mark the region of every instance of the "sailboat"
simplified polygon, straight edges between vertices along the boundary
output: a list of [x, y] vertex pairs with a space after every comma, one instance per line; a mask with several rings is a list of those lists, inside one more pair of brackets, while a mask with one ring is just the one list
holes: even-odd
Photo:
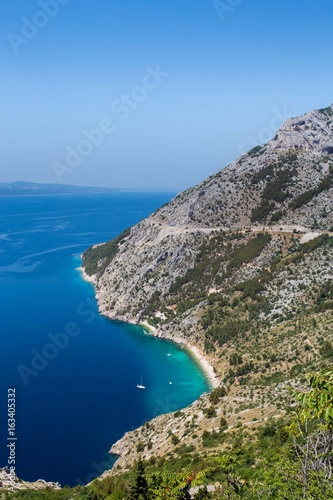
[[142, 374], [141, 377], [141, 383], [136, 385], [137, 388], [140, 389], [145, 389], [145, 387], [142, 382]]

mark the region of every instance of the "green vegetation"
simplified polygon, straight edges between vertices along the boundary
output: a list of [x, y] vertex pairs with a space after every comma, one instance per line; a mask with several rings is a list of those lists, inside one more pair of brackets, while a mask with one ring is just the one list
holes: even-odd
[[271, 267], [276, 270], [281, 270], [282, 268], [290, 266], [292, 264], [296, 264], [302, 261], [307, 254], [311, 253], [320, 248], [325, 247], [333, 247], [333, 237], [331, 237], [327, 234], [323, 234], [305, 243], [298, 247], [286, 257], [282, 259], [276, 260]]
[[333, 174], [331, 166], [329, 175], [323, 178], [318, 185], [314, 188], [304, 192], [293, 200], [290, 204], [290, 208], [295, 209], [299, 208], [305, 205], [311, 201], [314, 197], [319, 195], [322, 192], [329, 189], [333, 186]]
[[[279, 231], [257, 234], [252, 228], [240, 227], [243, 212], [239, 195], [243, 180], [236, 171], [230, 187], [218, 184], [222, 194], [215, 207], [209, 200], [207, 184], [203, 184], [198, 195], [213, 219], [222, 206], [235, 210], [214, 224], [198, 217], [193, 207], [193, 220], [204, 227], [224, 227], [226, 231], [214, 230], [192, 232], [189, 224], [184, 238], [169, 236], [175, 259], [180, 257], [182, 275], [172, 281], [164, 241], [162, 253], [143, 278], [155, 288], [148, 304], [141, 297], [136, 312], [158, 326], [169, 322], [171, 334], [181, 328], [184, 335], [212, 355], [215, 372], [223, 384], [202, 397], [190, 408], [179, 410], [131, 434], [131, 447], [120, 461], [114, 475], [85, 487], [65, 488], [60, 491], [30, 491], [4, 494], [5, 499], [123, 500], [188, 499], [190, 486], [202, 485], [202, 489], [194, 498], [265, 500], [333, 500], [333, 302], [332, 258], [333, 238], [325, 233], [301, 245], [299, 231], [289, 232], [285, 226], [291, 218], [283, 220]], [[256, 198], [262, 196], [259, 205], [252, 212], [251, 222], [275, 223], [288, 213], [284, 205], [298, 184], [293, 181], [303, 162], [316, 173], [323, 171], [322, 164], [329, 162], [330, 156], [309, 163], [301, 149], [292, 149], [283, 156], [277, 154], [262, 169], [260, 164], [265, 147], [257, 146], [248, 152], [250, 165], [259, 171], [252, 175], [249, 168], [245, 177]], [[84, 255], [83, 264], [88, 275], [102, 274], [118, 253], [130, 233], [129, 229], [108, 243], [88, 249]], [[317, 185], [287, 202], [292, 209], [302, 207], [333, 186], [333, 166]], [[332, 222], [328, 204], [319, 208], [321, 218], [327, 217], [328, 227]], [[332, 108], [319, 110], [329, 121], [333, 115]], [[127, 463], [133, 455], [142, 457], [127, 470]], [[227, 189], [233, 199], [227, 207], [223, 197]], [[205, 485], [216, 485], [216, 492], [207, 493]], [[168, 223], [168, 211], [164, 211], [159, 217]], [[308, 387], [306, 376], [312, 370]], [[120, 279], [127, 280], [126, 269]], [[134, 265], [129, 274], [137, 272]], [[194, 308], [190, 315], [182, 314]], [[187, 197], [181, 194], [179, 201]]]
[[263, 168], [253, 175], [251, 182], [253, 184], [257, 184], [266, 179], [271, 179], [274, 175], [274, 164], [269, 164]]
[[[282, 222], [280, 232], [256, 234], [245, 228], [200, 234], [193, 248], [190, 264], [168, 289], [156, 289], [142, 315], [160, 326], [173, 320], [172, 327], [178, 328], [180, 315], [193, 307], [189, 320], [183, 315], [184, 335], [204, 346], [214, 359], [214, 369], [224, 384], [198, 400], [194, 409], [175, 412], [164, 429], [153, 429], [164, 437], [158, 448], [154, 437], [144, 432], [133, 436], [133, 450], [147, 458], [127, 472], [122, 461], [116, 476], [84, 488], [67, 489], [68, 498], [106, 499], [156, 498], [187, 499], [190, 486], [220, 483], [221, 488], [212, 494], [203, 489], [196, 498], [243, 499], [333, 499], [330, 469], [333, 465], [333, 374], [327, 369], [311, 377], [309, 391], [292, 392], [299, 405], [297, 413], [285, 386], [291, 382], [294, 387], [305, 387], [307, 373], [333, 361], [333, 301], [332, 260], [333, 238], [326, 234], [300, 245], [300, 234], [285, 231]], [[251, 178], [255, 190], [262, 193], [263, 203], [252, 214], [253, 220], [275, 222], [283, 216], [281, 204], [289, 197], [298, 160], [296, 151], [290, 151], [282, 161], [268, 165]], [[116, 256], [128, 232], [106, 245], [86, 251], [91, 273], [100, 272]], [[332, 187], [332, 179], [327, 175], [312, 192], [302, 194], [305, 200]], [[159, 267], [167, 275], [167, 262], [160, 260]], [[254, 148], [250, 155], [259, 155], [263, 149]], [[63, 492], [49, 494], [60, 499]], [[148, 280], [156, 280], [153, 270]], [[154, 452], [163, 456], [149, 456]]]
[[278, 221], [283, 217], [284, 213], [284, 211], [282, 210], [278, 210], [272, 214], [271, 218], [270, 223], [273, 224]]
[[275, 209], [275, 207], [274, 203], [269, 203], [268, 204], [266, 200], [263, 200], [261, 204], [256, 208], [252, 210], [251, 217], [251, 221], [252, 223], [257, 222], [261, 222], [267, 219], [268, 215]]
[[315, 189], [311, 189], [302, 193], [297, 197], [290, 204], [291, 209], [296, 209], [301, 207], [305, 205], [310, 202], [315, 195], [316, 191]]
[[288, 155], [275, 164], [269, 164], [254, 175], [251, 181], [255, 185], [263, 181], [267, 181], [262, 193], [261, 205], [252, 210], [251, 218], [251, 222], [261, 222], [266, 220], [268, 216], [274, 211], [275, 206], [275, 202], [281, 203], [287, 199], [290, 195], [287, 188], [292, 184], [293, 177], [296, 173], [295, 165], [297, 160], [297, 154], [290, 151]]
[[148, 484], [147, 480], [145, 476], [145, 467], [143, 462], [140, 457], [136, 465], [135, 472], [135, 478], [133, 483], [131, 486], [128, 497], [131, 500], [137, 500], [146, 499], [148, 500], [150, 496]]
[[[220, 347], [235, 337], [244, 335], [252, 329], [251, 319], [252, 319], [251, 311], [248, 310], [244, 318], [240, 319], [236, 319], [232, 311], [239, 303], [237, 297], [232, 303], [223, 296], [217, 294], [210, 296], [208, 302], [201, 319], [201, 324], [205, 332], [206, 343], [205, 344], [207, 351], [212, 350], [216, 342]], [[256, 237], [249, 240], [246, 244], [238, 246], [230, 255], [229, 262], [223, 277], [225, 279], [230, 276], [243, 265], [260, 255], [264, 248], [271, 240], [271, 236], [267, 234], [259, 233]], [[234, 290], [242, 292], [241, 303], [244, 303], [244, 299], [250, 298], [259, 304], [262, 300], [260, 294], [271, 277], [269, 272], [263, 271], [260, 277], [251, 279], [241, 283], [234, 285]], [[245, 314], [241, 312], [236, 317], [241, 318]]]
[[221, 431], [211, 431], [213, 432], [204, 431], [202, 435], [202, 443], [205, 448], [213, 448], [219, 445], [225, 441], [225, 434], [224, 430], [219, 430]]
[[209, 342], [212, 349], [213, 343], [217, 342], [219, 346], [222, 346], [232, 339], [234, 337], [245, 333], [251, 329], [251, 323], [247, 321], [237, 320], [232, 319], [225, 321], [218, 321], [221, 319], [217, 316], [215, 316], [213, 325], [208, 328], [205, 333], [206, 338]]
[[240, 268], [241, 266], [250, 262], [257, 257], [258, 257], [265, 247], [271, 240], [271, 236], [267, 233], [259, 233], [258, 235], [252, 238], [245, 244], [243, 244], [235, 248], [235, 249], [230, 256], [230, 261], [228, 265], [226, 274], [229, 275], [231, 271], [234, 271]]
[[291, 184], [292, 178], [295, 173], [295, 169], [286, 169], [284, 170], [278, 170], [272, 180], [266, 184], [266, 186], [263, 191], [262, 196], [265, 200], [273, 200], [280, 203], [289, 197], [289, 193], [285, 189]]
[[[273, 282], [276, 290], [287, 276], [292, 275], [296, 266], [302, 267], [304, 261], [312, 254], [311, 261], [322, 259], [321, 255], [328, 255], [333, 245], [333, 238], [323, 234], [301, 245], [291, 237], [289, 251], [285, 256], [279, 255], [272, 261], [270, 267], [256, 272], [256, 277], [234, 283], [230, 281], [223, 286], [224, 293], [215, 293], [210, 295], [204, 307], [200, 322], [205, 336], [205, 348], [207, 352], [220, 352], [220, 348], [227, 349], [229, 366], [223, 365], [223, 382], [232, 384], [237, 380], [241, 385], [254, 384], [261, 384], [266, 387], [280, 383], [290, 377], [297, 377], [305, 370], [304, 359], [296, 348], [294, 356], [287, 359], [290, 371], [277, 369], [277, 363], [286, 363], [286, 356], [279, 352], [281, 343], [287, 338], [299, 332], [298, 327], [294, 326], [289, 332], [275, 338], [269, 333], [273, 322], [283, 325], [289, 319], [298, 316], [282, 309], [269, 316], [274, 306], [266, 299]], [[299, 306], [299, 317], [333, 310], [333, 295], [332, 280], [328, 279], [323, 284], [313, 289], [313, 285], [300, 283], [299, 287], [305, 298]], [[277, 355], [262, 353], [266, 342], [278, 349]], [[312, 353], [311, 345], [303, 343], [302, 351]], [[325, 355], [323, 345], [319, 351], [322, 358], [329, 358], [329, 354]], [[316, 283], [315, 272], [311, 280]], [[265, 335], [270, 337], [265, 343]], [[297, 363], [300, 369], [296, 369]], [[283, 276], [279, 281], [279, 276]]]
[[333, 115], [333, 111], [331, 107], [325, 107], [327, 108], [322, 108], [318, 110], [320, 113], [326, 115], [324, 116], [332, 117]]
[[333, 285], [332, 281], [327, 281], [321, 288], [318, 293], [317, 302], [315, 309], [315, 312], [321, 312], [329, 310], [333, 310]]
[[83, 266], [86, 273], [90, 276], [97, 274], [102, 274], [103, 272], [115, 257], [119, 250], [119, 246], [123, 243], [125, 239], [130, 233], [130, 228], [124, 231], [118, 236], [114, 239], [104, 244], [93, 247], [91, 247], [84, 252], [83, 257]]
[[166, 302], [160, 291], [156, 290], [153, 295], [145, 311], [145, 316], [151, 318], [157, 310], [162, 311], [168, 320], [173, 317], [173, 313], [168, 307], [177, 304], [177, 313], [180, 314], [194, 307], [201, 302], [207, 300], [209, 289], [213, 286], [220, 286], [222, 282], [226, 281], [240, 268], [258, 257], [271, 240], [271, 236], [267, 233], [260, 233], [251, 237], [244, 243], [238, 245], [238, 239], [243, 237], [241, 233], [229, 234], [221, 233], [210, 238], [202, 245], [195, 259], [194, 266], [186, 272], [183, 276], [179, 276], [171, 285], [167, 295], [168, 299]]
[[213, 405], [217, 405], [219, 403], [220, 399], [226, 396], [227, 392], [226, 388], [223, 385], [222, 387], [218, 387], [211, 391], [209, 395], [209, 400]]
[[256, 146], [247, 152], [247, 154], [251, 157], [256, 156], [263, 153], [265, 148], [264, 149], [264, 146], [257, 145], [259, 146]]
[[[192, 449], [176, 458], [160, 459], [158, 463], [146, 462], [139, 459], [130, 472], [95, 481], [92, 485], [87, 487], [65, 488], [59, 491], [29, 491], [4, 494], [4, 499], [13, 500], [25, 499], [42, 500], [122, 500], [152, 500], [157, 499], [184, 500], [189, 498], [190, 486], [202, 485], [201, 494], [195, 498], [246, 500], [264, 499], [277, 500], [333, 500], [333, 481], [331, 475], [333, 444], [332, 436], [333, 426], [333, 368], [326, 368], [309, 376], [310, 390], [292, 392], [298, 403], [294, 415], [287, 418], [271, 419], [259, 427], [250, 435], [240, 421], [230, 433], [223, 430], [227, 425], [225, 419], [221, 420], [221, 430], [212, 432], [204, 431], [202, 435], [203, 448], [211, 450], [212, 454], [199, 455]], [[225, 451], [214, 454], [214, 448], [222, 443], [226, 443]], [[215, 490], [209, 494], [204, 486], [208, 484], [216, 485]]]

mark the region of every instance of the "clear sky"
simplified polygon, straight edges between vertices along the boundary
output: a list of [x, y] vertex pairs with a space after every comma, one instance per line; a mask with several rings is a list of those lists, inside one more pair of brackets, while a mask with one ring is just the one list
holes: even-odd
[[312, 109], [328, 106], [333, 102], [333, 0], [170, 0], [0, 0], [0, 155], [1, 167], [0, 182], [25, 181], [101, 186], [181, 190], [197, 183], [223, 167], [247, 149], [270, 138], [286, 117], [302, 114]]

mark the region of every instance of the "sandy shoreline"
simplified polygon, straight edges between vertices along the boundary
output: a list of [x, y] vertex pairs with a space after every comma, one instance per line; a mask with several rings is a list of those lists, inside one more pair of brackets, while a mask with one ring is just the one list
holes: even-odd
[[189, 353], [194, 360], [198, 365], [202, 371], [212, 387], [213, 388], [217, 388], [220, 384], [220, 379], [215, 375], [214, 369], [210, 363], [201, 352], [198, 348], [186, 342], [183, 338], [179, 338], [170, 336], [170, 337], [163, 334], [159, 334], [158, 330], [154, 327], [150, 325], [145, 321], [138, 324], [142, 326], [149, 331], [149, 333], [159, 338], [170, 340], [178, 345], [183, 346]]
[[[167, 336], [163, 333], [159, 333], [157, 329], [146, 321], [143, 321], [138, 324], [142, 327], [150, 334], [159, 338], [169, 340], [176, 343], [176, 344], [184, 347], [192, 357], [199, 367], [205, 376], [212, 388], [217, 388], [220, 384], [220, 380], [215, 374], [213, 367], [200, 350], [196, 347], [186, 342], [185, 338], [171, 337]], [[96, 280], [95, 276], [90, 276], [85, 272], [83, 267], [78, 267], [77, 269], [81, 274], [84, 280], [91, 283], [96, 284]], [[133, 321], [134, 322], [127, 321], [130, 323], [137, 324]], [[106, 317], [113, 318], [106, 315]]]
[[198, 348], [189, 344], [184, 345], [188, 351], [192, 354], [195, 360], [202, 369], [206, 377], [209, 381], [213, 389], [220, 386], [220, 380], [216, 375], [212, 366], [210, 363], [199, 350]]

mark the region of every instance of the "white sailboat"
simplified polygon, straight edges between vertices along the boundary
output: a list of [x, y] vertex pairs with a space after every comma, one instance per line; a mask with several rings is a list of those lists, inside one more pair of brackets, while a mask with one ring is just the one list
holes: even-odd
[[137, 388], [140, 389], [145, 389], [145, 385], [144, 387], [142, 380], [142, 374], [141, 376], [141, 383], [136, 385]]

